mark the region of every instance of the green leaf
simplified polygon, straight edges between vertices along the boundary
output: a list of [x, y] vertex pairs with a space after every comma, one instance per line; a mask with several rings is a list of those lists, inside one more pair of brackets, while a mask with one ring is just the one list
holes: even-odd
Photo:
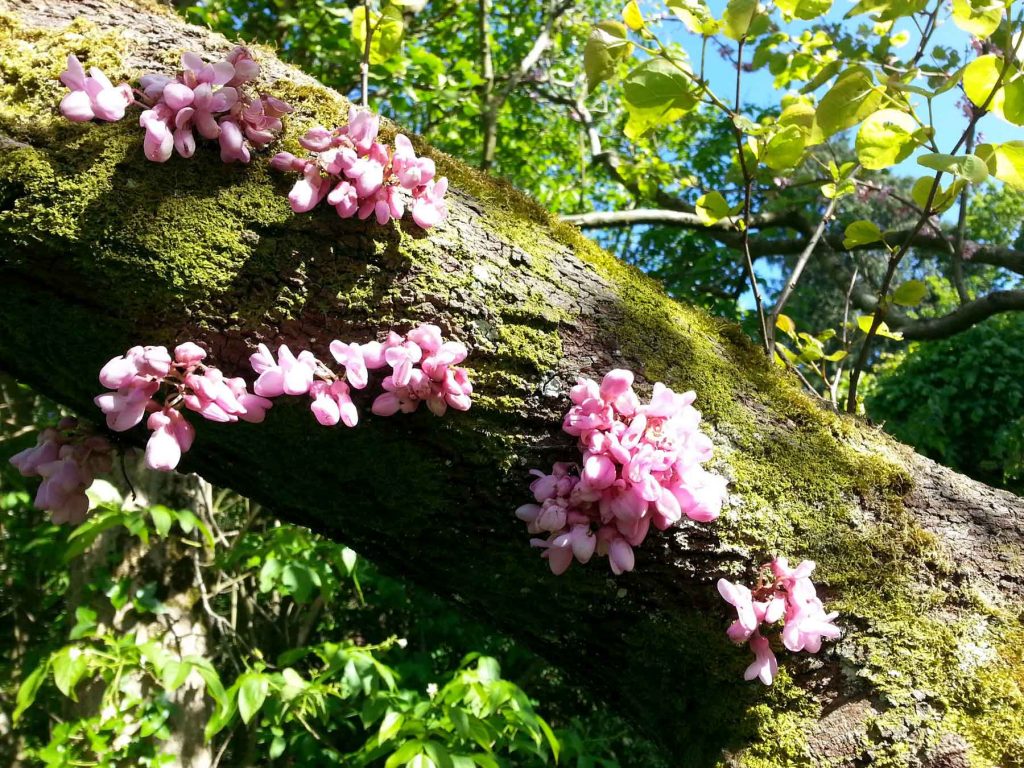
[[69, 640], [77, 640], [90, 634], [97, 627], [97, 612], [86, 606], [78, 606], [75, 610], [76, 622], [69, 635]]
[[1016, 125], [1024, 125], [1024, 77], [1016, 75], [1004, 83], [1000, 92], [1003, 96], [1002, 117], [1006, 120]]
[[403, 743], [387, 760], [385, 764], [385, 768], [398, 768], [398, 766], [406, 764], [416, 756], [422, 753], [423, 743], [418, 740], [411, 740]]
[[395, 736], [400, 730], [404, 722], [405, 718], [401, 713], [389, 709], [386, 713], [382, 721], [378, 731], [378, 743], [383, 744]]
[[287, 746], [286, 740], [281, 736], [275, 736], [272, 741], [268, 751], [268, 755], [271, 760], [275, 760], [283, 754]]
[[173, 514], [171, 510], [162, 505], [155, 505], [149, 509], [149, 513], [153, 521], [154, 527], [158, 534], [162, 537], [166, 537], [173, 523]]
[[762, 162], [770, 169], [780, 171], [795, 167], [803, 157], [806, 139], [806, 134], [801, 128], [795, 125], [789, 125], [777, 132], [768, 142], [761, 157]]
[[893, 293], [893, 302], [899, 305], [909, 307], [918, 306], [928, 293], [928, 288], [926, 284], [919, 280], [910, 280], [901, 284]]
[[985, 161], [990, 173], [997, 178], [1007, 184], [1018, 189], [1024, 189], [1024, 141], [1012, 141], [1001, 144], [986, 144], [978, 146], [975, 153]]
[[907, 158], [913, 151], [917, 144], [914, 134], [919, 126], [908, 113], [894, 109], [883, 109], [872, 114], [866, 118], [858, 131], [855, 144], [857, 156], [864, 168], [871, 170], [881, 170], [892, 166]]
[[957, 177], [962, 178], [972, 183], [979, 183], [985, 181], [989, 176], [988, 168], [984, 160], [974, 155], [954, 156], [946, 154], [932, 153], [920, 156], [917, 160], [918, 164], [925, 167], [950, 173]]
[[285, 701], [290, 701], [298, 697], [304, 691], [308, 688], [308, 683], [293, 668], [287, 667], [282, 672], [283, 685], [280, 692], [281, 699]]
[[192, 669], [191, 664], [184, 662], [171, 659], [163, 666], [160, 675], [161, 683], [166, 691], [173, 691], [178, 689], [185, 681]]
[[789, 16], [805, 20], [815, 20], [829, 12], [832, 6], [832, 0], [776, 0], [776, 6], [785, 14]]
[[599, 84], [612, 78], [616, 73], [618, 63], [631, 56], [633, 45], [628, 39], [628, 31], [625, 25], [616, 21], [604, 21], [592, 28], [584, 50], [584, 69], [586, 74], [588, 91], [593, 91]]
[[715, 19], [707, 5], [703, 0], [668, 0], [667, 6], [686, 27], [692, 33], [704, 36], [716, 35], [720, 28], [719, 22]]
[[979, 38], [985, 38], [991, 35], [998, 27], [1002, 18], [1005, 4], [996, 0], [953, 0], [953, 19], [955, 24], [972, 35]]
[[[883, 321], [876, 330], [876, 335], [894, 340], [902, 340], [903, 336], [902, 332], [891, 331], [885, 322]], [[857, 324], [860, 330], [866, 334], [870, 331], [874, 319], [872, 315], [862, 315], [857, 318]]]
[[[968, 183], [962, 179], [957, 179], [946, 188], [942, 188], [941, 184], [932, 199], [931, 206], [932, 213], [940, 213], [951, 207], [962, 190]], [[934, 179], [930, 177], [922, 177], [915, 182], [911, 191], [911, 197], [922, 210], [926, 206]]]
[[815, 134], [820, 134], [820, 138], [816, 135], [812, 137], [816, 143], [858, 123], [875, 111], [882, 98], [882, 91], [875, 87], [869, 71], [862, 67], [856, 67], [841, 74], [833, 86], [823, 97], [816, 111], [815, 120]]
[[[370, 18], [371, 26], [370, 65], [378, 65], [387, 61], [400, 51], [404, 32], [404, 22], [402, 9], [395, 5], [387, 5], [380, 14], [371, 12]], [[352, 38], [360, 51], [364, 50], [366, 35], [366, 8], [361, 5], [352, 10]]]
[[696, 214], [706, 226], [710, 226], [732, 214], [732, 210], [725, 199], [722, 194], [716, 191], [712, 191], [701, 196], [696, 200], [695, 210]]
[[244, 674], [240, 680], [238, 687], [238, 707], [239, 713], [244, 723], [248, 724], [262, 706], [267, 696], [269, 688], [269, 679], [262, 673], [250, 672]]
[[[1003, 65], [1002, 59], [992, 54], [988, 54], [971, 61], [964, 70], [963, 77], [963, 86], [965, 94], [973, 104], [980, 107], [985, 104], [997, 82]], [[1005, 98], [1005, 92], [1001, 87], [988, 104], [988, 109], [1002, 117]]]
[[269, 556], [265, 561], [259, 573], [259, 589], [261, 593], [266, 593], [272, 591], [275, 587], [280, 577], [283, 567], [282, 562], [273, 556]]
[[17, 723], [23, 713], [34, 701], [48, 671], [48, 664], [44, 662], [35, 668], [24, 680], [19, 687], [16, 696], [16, 707], [12, 716], [13, 723]]
[[690, 90], [691, 82], [682, 69], [685, 65], [680, 62], [675, 62], [660, 57], [646, 60], [628, 73], [623, 81], [623, 97], [629, 116], [624, 132], [629, 139], [636, 140], [653, 128], [673, 122], [695, 106], [698, 102]]
[[858, 246], [883, 241], [883, 236], [881, 230], [873, 222], [865, 220], [858, 220], [848, 225], [844, 233], [843, 247], [849, 249]]
[[722, 21], [722, 31], [728, 37], [737, 41], [747, 36], [758, 10], [758, 0], [729, 0]]
[[63, 648], [51, 657], [51, 668], [56, 686], [66, 696], [76, 702], [75, 688], [88, 667], [88, 656], [80, 648], [73, 646], [68, 646]]

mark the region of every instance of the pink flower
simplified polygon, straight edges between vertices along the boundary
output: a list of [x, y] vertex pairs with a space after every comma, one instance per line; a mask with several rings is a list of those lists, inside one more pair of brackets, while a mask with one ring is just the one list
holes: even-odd
[[288, 196], [292, 210], [297, 213], [307, 212], [313, 209], [327, 193], [328, 187], [315, 164], [308, 164], [301, 178], [296, 182]]
[[425, 185], [433, 179], [435, 172], [435, 165], [432, 159], [426, 158], [417, 158], [409, 138], [399, 133], [395, 138], [395, 150], [392, 157], [393, 168], [402, 186], [412, 189]]
[[278, 350], [276, 364], [268, 364], [267, 359], [273, 360], [267, 348], [261, 344], [258, 352], [250, 357], [252, 367], [260, 374], [254, 385], [254, 393], [264, 397], [275, 397], [283, 394], [296, 395], [306, 394], [312, 385], [317, 361], [309, 351], [302, 351], [297, 358], [286, 345], [281, 345]]
[[151, 413], [146, 426], [154, 431], [146, 444], [145, 460], [148, 468], [160, 471], [170, 471], [176, 468], [183, 453], [190, 449], [195, 435], [194, 428], [185, 420], [180, 411], [172, 408], [166, 408]]
[[369, 111], [354, 106], [350, 108], [347, 135], [357, 150], [362, 153], [369, 152], [372, 145], [376, 140], [379, 129], [379, 117]]
[[417, 225], [425, 229], [435, 226], [443, 221], [447, 216], [447, 206], [444, 198], [449, 183], [445, 177], [435, 181], [430, 181], [424, 186], [417, 189], [414, 193], [414, 202], [412, 208], [412, 216]]
[[351, 386], [357, 389], [362, 389], [366, 387], [368, 382], [368, 373], [362, 348], [359, 344], [347, 344], [334, 339], [328, 347], [336, 361], [345, 367], [346, 376]]
[[351, 399], [348, 386], [345, 382], [337, 380], [329, 384], [322, 381], [315, 382], [310, 390], [310, 394], [313, 398], [311, 409], [320, 424], [327, 426], [333, 426], [341, 422], [350, 427], [354, 427], [358, 422], [358, 413]]
[[50, 511], [53, 522], [59, 524], [67, 522], [80, 523], [88, 512], [89, 502], [85, 492], [92, 483], [96, 474], [110, 471], [112, 464], [110, 456], [111, 446], [105, 438], [83, 432], [75, 419], [64, 418], [56, 427], [43, 430], [37, 440], [37, 445], [12, 457], [11, 462], [24, 476], [37, 476], [43, 478], [33, 503], [39, 509]]
[[771, 648], [769, 641], [756, 631], [750, 638], [750, 646], [755, 655], [755, 659], [745, 671], [744, 678], [749, 681], [758, 677], [764, 685], [770, 685], [777, 674], [778, 666], [777, 660]]
[[96, 404], [106, 416], [106, 424], [111, 430], [119, 432], [128, 430], [140, 423], [153, 394], [159, 389], [159, 382], [136, 379], [139, 383], [119, 388], [118, 391], [105, 393], [93, 399]]
[[755, 655], [755, 661], [746, 671], [747, 681], [759, 677], [766, 685], [771, 683], [777, 673], [777, 662], [768, 641], [761, 633], [762, 625], [769, 626], [783, 620], [782, 637], [783, 643], [788, 650], [795, 652], [804, 650], [814, 654], [820, 650], [822, 639], [837, 639], [842, 632], [831, 622], [837, 617], [837, 613], [826, 614], [809, 577], [815, 566], [814, 561], [804, 561], [795, 568], [789, 568], [786, 558], [779, 557], [763, 567], [762, 571], [768, 570], [773, 578], [766, 584], [761, 580], [753, 592], [745, 586], [733, 584], [723, 579], [718, 582], [719, 590], [725, 600], [736, 607], [739, 617], [727, 630], [728, 637], [738, 644], [748, 640]]
[[69, 54], [66, 69], [59, 78], [71, 91], [61, 100], [60, 111], [68, 119], [75, 122], [84, 122], [94, 119], [113, 122], [123, 118], [127, 107], [135, 101], [130, 87], [126, 82], [115, 87], [103, 73], [95, 67], [90, 70], [90, 76], [86, 75], [82, 66], [74, 54]]

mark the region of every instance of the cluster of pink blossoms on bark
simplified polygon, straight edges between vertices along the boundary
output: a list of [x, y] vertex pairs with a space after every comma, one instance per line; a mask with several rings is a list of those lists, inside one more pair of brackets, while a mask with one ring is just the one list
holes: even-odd
[[127, 82], [114, 87], [101, 71], [93, 67], [87, 77], [77, 57], [69, 55], [67, 68], [59, 79], [72, 90], [61, 102], [60, 110], [70, 121], [81, 122], [96, 119], [115, 121], [123, 117], [128, 106], [136, 102], [147, 108], [140, 114], [140, 125], [145, 129], [144, 154], [153, 162], [166, 162], [176, 150], [181, 157], [192, 157], [196, 147], [195, 133], [206, 139], [219, 141], [222, 161], [248, 163], [251, 158], [250, 146], [259, 149], [276, 140], [283, 127], [281, 117], [293, 111], [290, 105], [267, 94], [252, 95], [244, 87], [258, 77], [260, 69], [247, 48], [238, 45], [223, 60], [210, 64], [193, 52], [182, 55], [183, 69], [175, 78], [152, 73], [142, 76], [138, 100]]
[[328, 204], [334, 207], [339, 217], [367, 219], [373, 214], [380, 225], [401, 218], [406, 210], [407, 194], [412, 196], [411, 212], [416, 225], [426, 229], [436, 225], [447, 217], [447, 206], [444, 199], [447, 188], [447, 178], [435, 179], [435, 163], [429, 158], [417, 157], [409, 139], [401, 134], [396, 136], [393, 151], [378, 140], [379, 117], [366, 110], [351, 106], [347, 125], [329, 130], [319, 125], [311, 129], [300, 139], [300, 144], [313, 154], [303, 159], [285, 151], [278, 153], [270, 163], [279, 171], [292, 171], [302, 174], [288, 195], [291, 206], [296, 213], [308, 212], [326, 198]]
[[530, 486], [537, 503], [523, 505], [515, 512], [533, 534], [547, 534], [547, 538], [531, 538], [531, 545], [542, 548], [553, 574], [562, 574], [574, 559], [587, 563], [594, 553], [608, 556], [612, 572], [617, 575], [634, 569], [634, 548], [644, 540], [652, 524], [663, 531], [686, 516], [695, 521], [708, 522], [718, 518], [726, 493], [726, 480], [700, 466], [712, 456], [712, 442], [699, 430], [700, 414], [693, 406], [695, 393], [677, 394], [660, 382], [655, 384], [651, 401], [643, 405], [633, 389], [633, 373], [619, 368], [608, 373], [600, 384], [584, 377], [570, 390], [572, 405], [564, 420], [563, 431], [579, 438], [583, 470], [576, 476], [572, 463], [556, 462], [550, 475], [532, 469], [537, 478]]
[[391, 330], [383, 343], [375, 341], [363, 344], [332, 341], [329, 346], [331, 354], [344, 369], [344, 377], [340, 376], [308, 350], [301, 350], [297, 356], [285, 344], [278, 348], [276, 358], [263, 343], [249, 359], [253, 369], [259, 375], [253, 387], [255, 394], [267, 397], [286, 395], [309, 395], [312, 400], [310, 408], [320, 425], [331, 426], [341, 423], [353, 428], [358, 422], [358, 412], [351, 398], [351, 389], [365, 389], [369, 382], [369, 371], [391, 367], [391, 373], [380, 382], [384, 392], [375, 398], [371, 409], [374, 414], [382, 416], [414, 412], [423, 401], [433, 413], [440, 416], [449, 408], [466, 412], [471, 406], [472, 385], [466, 369], [458, 366], [469, 354], [464, 344], [454, 341], [445, 341], [438, 326], [424, 323], [403, 336]]
[[748, 641], [756, 659], [745, 671], [745, 680], [758, 678], [766, 685], [770, 685], [777, 674], [778, 664], [769, 640], [762, 632], [762, 625], [767, 627], [781, 620], [783, 624], [781, 634], [783, 645], [790, 651], [816, 653], [820, 648], [823, 639], [837, 639], [840, 635], [840, 629], [832, 623], [839, 613], [826, 613], [810, 577], [815, 567], [815, 562], [805, 560], [795, 568], [790, 568], [786, 558], [780, 557], [762, 567], [762, 574], [754, 590], [720, 578], [718, 588], [723, 598], [736, 608], [738, 617], [727, 630], [728, 637], [738, 645]]
[[54, 523], [81, 523], [88, 511], [89, 501], [85, 493], [97, 474], [109, 472], [112, 467], [112, 447], [104, 437], [80, 431], [77, 419], [65, 418], [54, 428], [44, 429], [38, 436], [37, 445], [13, 456], [9, 461], [24, 477], [43, 477], [33, 503], [38, 509], [50, 511]]
[[182, 54], [183, 70], [174, 78], [152, 73], [141, 78], [145, 104], [149, 106], [140, 116], [140, 125], [146, 129], [144, 149], [147, 158], [156, 162], [166, 162], [175, 149], [181, 157], [190, 158], [195, 152], [195, 131], [205, 139], [219, 141], [221, 161], [249, 163], [251, 157], [249, 145], [259, 150], [274, 141], [283, 129], [281, 118], [294, 110], [290, 105], [270, 95], [251, 95], [242, 87], [258, 78], [260, 68], [246, 48], [238, 45], [223, 60], [208, 65], [197, 53]]
[[214, 422], [262, 422], [272, 403], [267, 399], [249, 392], [243, 378], [228, 378], [217, 368], [202, 364], [207, 353], [192, 341], [175, 347], [173, 359], [164, 346], [132, 347], [125, 355], [113, 358], [102, 368], [99, 377], [101, 383], [114, 391], [97, 396], [94, 401], [105, 415], [108, 428], [118, 433], [135, 427], [148, 414], [146, 425], [153, 432], [147, 443], [145, 458], [148, 468], [161, 471], [172, 471], [194, 442], [195, 430], [181, 412], [184, 407]]

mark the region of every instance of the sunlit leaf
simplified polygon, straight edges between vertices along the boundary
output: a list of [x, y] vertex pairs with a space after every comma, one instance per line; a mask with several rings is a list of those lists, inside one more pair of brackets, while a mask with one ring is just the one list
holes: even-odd
[[893, 293], [893, 302], [902, 306], [912, 307], [920, 304], [928, 293], [928, 289], [926, 284], [919, 280], [910, 280], [901, 284]]
[[616, 21], [604, 21], [592, 28], [584, 50], [584, 68], [587, 79], [588, 91], [592, 91], [599, 84], [612, 78], [616, 73], [618, 63], [629, 57], [632, 52], [632, 44], [628, 39], [628, 31], [625, 25]]
[[883, 237], [882, 233], [878, 226], [871, 221], [863, 220], [858, 220], [848, 225], [844, 233], [843, 246], [848, 249], [863, 245], [882, 241]]
[[881, 170], [892, 166], [907, 158], [917, 145], [914, 135], [918, 127], [916, 122], [908, 113], [895, 109], [884, 109], [867, 116], [857, 134], [855, 145], [858, 158], [865, 168], [871, 170]]

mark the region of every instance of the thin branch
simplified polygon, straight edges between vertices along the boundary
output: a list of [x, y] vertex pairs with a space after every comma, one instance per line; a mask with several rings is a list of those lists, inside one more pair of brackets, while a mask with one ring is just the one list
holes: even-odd
[[798, 259], [789, 278], [786, 283], [771, 313], [769, 320], [769, 332], [774, 333], [773, 329], [786, 303], [790, 297], [805, 267], [820, 241], [835, 210], [837, 198], [833, 197], [830, 201], [818, 225]]
[[370, 0], [364, 0], [363, 4], [365, 20], [365, 42], [360, 64], [361, 86], [361, 104], [364, 109], [368, 107], [368, 93], [369, 67], [373, 29], [371, 19]]

